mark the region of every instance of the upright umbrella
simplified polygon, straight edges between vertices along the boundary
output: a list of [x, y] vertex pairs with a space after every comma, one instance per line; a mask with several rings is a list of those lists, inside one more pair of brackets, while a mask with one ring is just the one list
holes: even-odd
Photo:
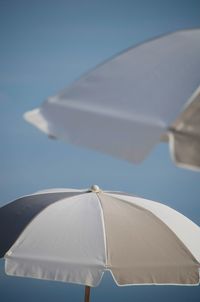
[[105, 271], [109, 271], [117, 285], [146, 284], [191, 285], [199, 285], [200, 253], [200, 228], [180, 213], [160, 203], [119, 192], [104, 192], [97, 186], [92, 186], [90, 190], [56, 189], [40, 192], [20, 198], [0, 208], [0, 256], [5, 258], [5, 270], [8, 275], [19, 276], [75, 283], [85, 285], [85, 301], [89, 301], [90, 287], [94, 287], [99, 284]]
[[142, 161], [157, 142], [161, 140], [170, 141], [170, 147], [173, 158], [178, 165], [190, 168], [200, 169], [200, 74], [200, 28], [175, 32], [146, 42], [138, 46], [126, 50], [90, 71], [69, 87], [55, 96], [48, 98], [41, 107], [25, 114], [25, 119], [52, 137], [63, 139], [75, 144], [95, 149], [135, 163]]

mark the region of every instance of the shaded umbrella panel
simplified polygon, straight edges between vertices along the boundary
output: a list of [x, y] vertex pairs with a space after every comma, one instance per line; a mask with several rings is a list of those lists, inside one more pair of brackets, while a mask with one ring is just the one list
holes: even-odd
[[68, 197], [77, 195], [83, 193], [79, 191], [74, 192], [72, 191], [57, 190], [49, 192], [47, 189], [46, 191], [37, 193], [32, 195], [22, 197], [0, 208], [0, 257], [3, 257], [8, 250], [14, 243], [25, 228], [40, 212], [50, 205], [64, 198], [68, 198]]
[[87, 196], [78, 195], [71, 198], [64, 198], [53, 204], [37, 215], [33, 221], [28, 225], [6, 255], [6, 270], [7, 274], [44, 279], [77, 283], [95, 286], [100, 282], [103, 271], [105, 267], [106, 260], [104, 238], [104, 234], [102, 222], [102, 211], [96, 194], [89, 194], [85, 193]]
[[170, 207], [159, 202], [154, 201], [135, 196], [126, 195], [122, 193], [121, 194], [112, 192], [113, 193], [108, 193], [108, 195], [115, 198], [120, 199], [136, 206], [141, 207], [146, 210], [153, 214], [169, 228], [175, 234], [192, 253], [196, 259], [200, 262], [200, 229], [198, 225], [197, 225], [185, 216], [179, 212], [175, 210]]
[[184, 109], [180, 116], [176, 120], [174, 124], [170, 127], [169, 132], [169, 138], [170, 148], [173, 160], [175, 161], [177, 165], [184, 167], [188, 167], [196, 170], [200, 170], [200, 155], [199, 157], [200, 151], [200, 87], [191, 99], [191, 100]]
[[[132, 203], [126, 201], [120, 194], [117, 198], [106, 194], [99, 194], [103, 209], [107, 241], [107, 249], [108, 265], [117, 283], [121, 285], [126, 284], [188, 284], [190, 283], [199, 284], [199, 263], [188, 248], [168, 226], [157, 216], [153, 212], [139, 204], [135, 203], [135, 198], [132, 198]], [[190, 229], [191, 233], [196, 236], [196, 241], [198, 238], [198, 244], [200, 237], [200, 231], [195, 233], [195, 229]], [[145, 202], [151, 203], [149, 200]]]

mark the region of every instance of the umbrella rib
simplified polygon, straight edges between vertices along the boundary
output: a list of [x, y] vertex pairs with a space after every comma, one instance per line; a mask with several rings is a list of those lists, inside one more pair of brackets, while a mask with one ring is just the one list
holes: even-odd
[[107, 240], [106, 231], [105, 222], [103, 208], [99, 194], [100, 193], [96, 193], [96, 195], [98, 199], [100, 205], [101, 217], [102, 221], [103, 233], [104, 240], [105, 256], [106, 257], [105, 260], [106, 262], [105, 265], [106, 270], [108, 266], [108, 251], [107, 246], [108, 248]]

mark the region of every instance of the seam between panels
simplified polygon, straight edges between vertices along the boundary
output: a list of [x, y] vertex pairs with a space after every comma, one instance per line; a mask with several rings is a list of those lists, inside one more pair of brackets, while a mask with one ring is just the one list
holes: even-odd
[[96, 193], [96, 195], [98, 199], [100, 205], [101, 217], [102, 221], [103, 233], [104, 242], [105, 256], [106, 257], [105, 262], [105, 267], [107, 270], [108, 266], [108, 251], [107, 246], [108, 248], [107, 240], [106, 231], [105, 222], [103, 208], [100, 197], [98, 193]]
[[127, 200], [116, 197], [116, 196], [114, 197], [108, 194], [106, 194], [110, 197], [114, 199], [116, 199], [115, 198], [121, 202], [123, 202], [127, 203], [132, 206], [146, 212], [152, 216], [152, 217], [158, 221], [160, 225], [164, 227], [168, 232], [169, 233], [177, 240], [180, 246], [182, 246], [187, 253], [189, 255], [190, 255], [195, 263], [199, 265], [197, 266], [200, 267], [200, 263], [199, 262], [193, 254], [192, 252], [178, 236], [167, 224], [163, 221], [154, 213], [150, 210], [143, 207]]
[[[77, 192], [79, 193], [72, 196], [66, 197], [64, 197], [53, 202], [45, 207], [40, 211], [33, 217], [30, 220], [26, 225], [23, 230], [22, 230], [17, 238], [6, 252], [3, 257], [4, 259], [5, 257], [5, 259], [10, 257], [11, 256], [12, 256], [14, 250], [12, 250], [12, 247], [16, 244], [18, 247], [18, 241], [20, 237], [25, 231], [34, 220], [37, 219], [38, 215], [39, 217], [41, 213], [42, 213], [48, 208], [52, 206], [56, 203], [61, 201], [66, 198], [72, 198], [80, 195], [83, 194], [88, 193], [86, 192], [79, 192], [81, 193]], [[33, 195], [31, 195], [27, 195], [27, 196], [24, 197], [31, 196]], [[22, 198], [24, 198], [23, 196]]]

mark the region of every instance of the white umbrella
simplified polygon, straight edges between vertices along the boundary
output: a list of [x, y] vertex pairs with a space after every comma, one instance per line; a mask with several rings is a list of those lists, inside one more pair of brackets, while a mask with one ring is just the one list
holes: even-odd
[[90, 190], [57, 189], [40, 192], [19, 199], [0, 208], [0, 256], [5, 258], [5, 270], [8, 275], [19, 276], [82, 284], [86, 286], [86, 301], [89, 300], [89, 289], [99, 284], [105, 271], [109, 271], [117, 285], [146, 284], [195, 285], [199, 285], [200, 251], [200, 228], [180, 213], [160, 203], [118, 192], [103, 192], [96, 186], [92, 186]]
[[[63, 139], [75, 144], [95, 149], [126, 160], [136, 163], [144, 159], [153, 147], [160, 139], [169, 137], [173, 157], [176, 163], [186, 167], [200, 169], [200, 163], [200, 92], [199, 88], [200, 82], [200, 29], [180, 31], [157, 38], [125, 51], [100, 65], [82, 77], [72, 85], [57, 95], [49, 98], [43, 103], [41, 107], [25, 114], [25, 119], [50, 136]], [[191, 114], [185, 114], [184, 109]], [[178, 126], [176, 121], [178, 117]]]

